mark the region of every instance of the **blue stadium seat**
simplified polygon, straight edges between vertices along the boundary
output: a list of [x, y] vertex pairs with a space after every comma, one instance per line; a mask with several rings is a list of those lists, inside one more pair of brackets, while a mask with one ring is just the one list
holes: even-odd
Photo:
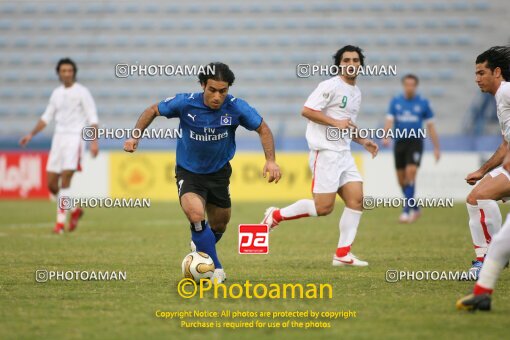
[[21, 30], [30, 30], [34, 29], [34, 25], [33, 20], [22, 20], [18, 22], [18, 28]]
[[16, 7], [17, 7], [14, 3], [10, 2], [5, 2], [0, 5], [0, 12], [3, 14], [12, 14], [16, 12]]
[[2, 19], [1, 21], [0, 19], [0, 30], [10, 30], [12, 28], [12, 24], [11, 20]]
[[442, 46], [449, 45], [453, 43], [450, 37], [446, 35], [441, 35], [443, 36], [439, 36], [434, 40], [436, 40], [436, 44]]
[[426, 10], [427, 5], [423, 2], [413, 2], [410, 7], [413, 12], [420, 12]]
[[452, 4], [452, 9], [456, 11], [465, 11], [469, 9], [469, 4], [465, 2], [461, 1], [460, 1]]
[[44, 4], [44, 9], [43, 9], [45, 13], [49, 14], [53, 14], [57, 13], [60, 6], [54, 3], [48, 3]]
[[384, 10], [384, 4], [381, 2], [375, 2], [373, 3], [369, 3], [368, 8], [372, 11], [376, 12], [380, 12]]
[[406, 19], [404, 22], [404, 28], [409, 29], [414, 29], [418, 27], [417, 20], [413, 18], [414, 19]]
[[103, 12], [103, 7], [101, 3], [94, 3], [92, 2], [87, 5], [87, 7], [86, 12], [90, 14], [99, 14]]
[[363, 3], [359, 2], [354, 2], [350, 4], [349, 9], [354, 12], [361, 12], [365, 10], [365, 7]]
[[468, 36], [459, 36], [456, 40], [457, 44], [460, 45], [471, 45], [472, 43], [472, 37]]
[[480, 20], [476, 17], [469, 17], [464, 20], [464, 22], [465, 26], [471, 28], [478, 28], [480, 25]]
[[405, 6], [403, 2], [394, 2], [396, 3], [391, 3], [390, 6], [391, 10], [394, 11], [400, 12], [405, 10]]
[[67, 3], [63, 4], [64, 12], [68, 14], [74, 14], [79, 13], [81, 8], [79, 4], [70, 2], [72, 3]]
[[144, 8], [144, 12], [147, 13], [151, 14], [155, 14], [160, 12], [160, 7], [156, 4], [146, 4]]
[[[22, 5], [21, 10], [24, 15], [30, 14], [31, 15], [37, 13], [38, 8], [36, 4], [28, 2], [24, 2], [20, 4]], [[1, 11], [5, 13], [3, 10]]]
[[479, 1], [473, 4], [474, 11], [485, 11], [491, 8], [489, 1]]
[[75, 27], [75, 21], [68, 19], [62, 19], [64, 20], [59, 20], [59, 30], [65, 31], [69, 31], [74, 29]]
[[460, 20], [457, 18], [447, 18], [445, 22], [445, 27], [452, 29], [452, 28], [456, 28], [460, 27]]
[[443, 12], [447, 10], [447, 6], [446, 3], [442, 2], [432, 2], [434, 3], [429, 3], [429, 7], [430, 6], [432, 10], [440, 12]]

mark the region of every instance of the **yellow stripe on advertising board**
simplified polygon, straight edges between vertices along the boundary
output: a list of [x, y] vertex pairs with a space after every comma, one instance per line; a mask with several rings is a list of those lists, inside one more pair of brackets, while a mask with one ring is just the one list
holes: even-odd
[[[230, 187], [232, 201], [288, 201], [311, 197], [311, 174], [308, 163], [308, 152], [293, 153], [277, 153], [277, 161], [281, 169], [283, 176], [279, 184], [269, 183], [262, 176], [262, 171], [265, 161], [263, 152], [238, 152], [231, 162], [233, 170]], [[155, 200], [163, 200], [178, 201], [174, 170], [175, 164], [175, 152], [139, 152], [131, 154], [123, 152], [110, 152], [110, 197], [143, 197]], [[354, 154], [355, 161], [360, 171], [362, 171], [362, 157], [358, 154]]]

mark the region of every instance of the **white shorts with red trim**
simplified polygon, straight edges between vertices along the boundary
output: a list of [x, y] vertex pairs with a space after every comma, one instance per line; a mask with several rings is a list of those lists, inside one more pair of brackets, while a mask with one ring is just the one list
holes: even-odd
[[[510, 173], [501, 166], [499, 167], [498, 167], [489, 172], [489, 175], [494, 178], [495, 177], [501, 174], [505, 175], [509, 181], [510, 179]], [[510, 201], [510, 197], [503, 197], [502, 200], [504, 202]]]
[[500, 166], [489, 172], [489, 173], [491, 177], [495, 177], [499, 175], [500, 174], [504, 174], [510, 181], [510, 176], [509, 172], [505, 170], [502, 166]]
[[52, 140], [52, 144], [47, 163], [46, 169], [48, 172], [61, 173], [62, 171], [69, 170], [81, 171], [81, 160], [83, 159], [83, 155], [85, 151], [85, 144], [82, 139], [81, 133], [79, 134], [55, 134]]
[[364, 182], [357, 168], [350, 151], [311, 150], [309, 158], [309, 163], [312, 174], [312, 193], [333, 193], [337, 192], [339, 188], [349, 182]]

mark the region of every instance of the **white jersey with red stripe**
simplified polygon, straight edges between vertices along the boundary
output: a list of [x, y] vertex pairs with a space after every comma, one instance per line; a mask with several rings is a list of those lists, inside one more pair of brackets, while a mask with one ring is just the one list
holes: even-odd
[[88, 89], [79, 83], [75, 83], [69, 87], [59, 86], [53, 92], [50, 98], [49, 103], [41, 119], [47, 124], [55, 119], [56, 125], [55, 130], [49, 155], [46, 168], [48, 172], [60, 173], [67, 170], [81, 170], [81, 160], [83, 156], [85, 148], [85, 144], [82, 138], [82, 131], [85, 126], [90, 125], [98, 124], [96, 107], [93, 99]]
[[510, 83], [503, 81], [500, 85], [495, 95], [496, 102], [497, 108], [497, 115], [502, 133], [506, 141], [510, 142]]
[[[315, 111], [321, 111], [326, 115], [337, 120], [348, 119], [355, 123], [360, 109], [361, 101], [361, 92], [357, 86], [350, 85], [343, 81], [340, 76], [336, 76], [320, 83], [314, 91], [309, 96], [304, 106]], [[328, 140], [327, 133], [328, 126], [309, 121], [307, 126], [306, 137], [310, 150], [324, 150], [339, 151], [350, 150], [351, 138], [346, 138], [335, 140]]]
[[97, 112], [95, 103], [88, 89], [79, 83], [75, 83], [71, 86], [66, 88], [62, 85], [56, 88], [52, 93], [47, 107], [41, 118], [47, 125], [54, 119], [56, 123], [55, 134], [77, 134], [81, 135], [83, 128], [88, 125], [98, 124]]

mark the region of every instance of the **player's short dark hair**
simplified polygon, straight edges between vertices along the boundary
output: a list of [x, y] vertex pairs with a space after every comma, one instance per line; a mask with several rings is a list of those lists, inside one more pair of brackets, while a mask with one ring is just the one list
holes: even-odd
[[59, 74], [60, 68], [62, 65], [67, 64], [72, 66], [74, 71], [74, 78], [76, 78], [77, 72], [78, 70], [76, 64], [72, 59], [68, 58], [63, 58], [59, 60], [56, 67], [56, 73]]
[[[235, 78], [234, 74], [231, 70], [228, 65], [220, 62], [212, 62], [204, 67], [204, 70], [198, 74], [199, 81], [201, 85], [206, 85], [208, 80], [210, 79], [218, 81], [223, 81], [228, 83], [228, 86], [231, 86], [234, 82]], [[212, 70], [214, 72], [209, 72]]]
[[409, 74], [404, 75], [401, 80], [402, 84], [406, 79], [413, 79], [415, 82], [417, 86], [419, 83], [419, 77], [414, 74], [409, 73]]
[[477, 56], [475, 64], [480, 64], [486, 62], [489, 69], [492, 71], [499, 67], [501, 70], [502, 76], [505, 81], [510, 81], [510, 46], [494, 46]]
[[334, 64], [336, 66], [340, 65], [343, 55], [344, 52], [357, 52], [359, 56], [361, 66], [364, 66], [364, 61], [365, 57], [363, 53], [362, 54], [363, 50], [360, 47], [352, 45], [346, 45], [338, 50], [333, 56]]

